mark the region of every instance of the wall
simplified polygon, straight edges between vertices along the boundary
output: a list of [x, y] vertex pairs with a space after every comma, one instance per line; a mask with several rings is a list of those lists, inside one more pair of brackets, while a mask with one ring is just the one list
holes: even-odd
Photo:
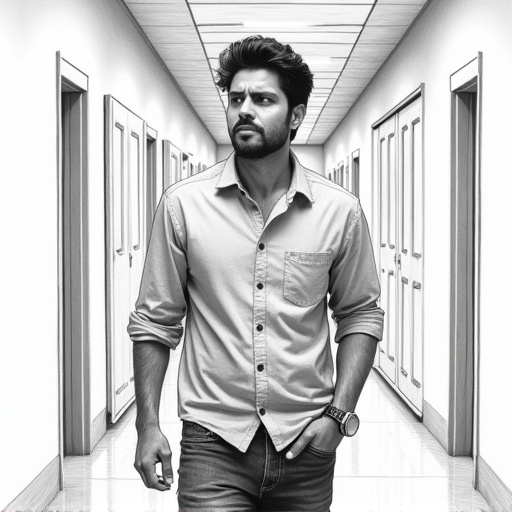
[[[291, 148], [298, 158], [302, 165], [312, 170], [321, 174], [324, 174], [324, 155], [323, 146], [315, 145], [298, 145], [292, 144]], [[217, 160], [219, 161], [228, 157], [233, 150], [232, 145], [219, 145], [217, 148]]]
[[[117, 0], [18, 0], [14, 2], [1, 1], [0, 30], [0, 109], [1, 171], [0, 198], [1, 218], [0, 226], [2, 341], [0, 345], [0, 411], [2, 416], [0, 508], [4, 507], [23, 490], [58, 453], [58, 344], [57, 249], [56, 52], [60, 50], [63, 57], [89, 76], [89, 185], [90, 209], [89, 229], [90, 251], [89, 259], [91, 370], [92, 393], [91, 420], [106, 407], [104, 201], [104, 94], [111, 94], [158, 130], [159, 139], [168, 138], [181, 148], [193, 152], [199, 160], [210, 164], [215, 161], [216, 145], [171, 79], [155, 58]], [[159, 141], [158, 163], [161, 168], [161, 145]]]
[[371, 208], [371, 130], [370, 126], [421, 84], [425, 82], [425, 313], [424, 366], [425, 398], [444, 418], [448, 418], [449, 352], [450, 218], [450, 138], [451, 134], [449, 76], [476, 56], [478, 51], [483, 51], [482, 126], [482, 237], [480, 413], [480, 454], [508, 487], [512, 490], [512, 473], [510, 469], [512, 416], [508, 399], [510, 365], [512, 360], [512, 346], [502, 322], [508, 317], [509, 291], [512, 287], [512, 275], [509, 271], [512, 239], [505, 230], [512, 215], [510, 196], [512, 181], [508, 156], [510, 143], [504, 120], [512, 118], [512, 106], [506, 99], [506, 87], [512, 82], [512, 32], [509, 27], [512, 16], [512, 3], [508, 0], [432, 0], [343, 121], [325, 145], [325, 165], [328, 170], [358, 146], [361, 150], [362, 187], [366, 209]]

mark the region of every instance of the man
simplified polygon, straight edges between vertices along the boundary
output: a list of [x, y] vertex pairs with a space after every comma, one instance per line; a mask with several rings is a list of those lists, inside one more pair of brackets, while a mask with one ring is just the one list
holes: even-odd
[[[135, 466], [148, 487], [165, 491], [173, 480], [169, 444], [159, 428], [158, 413], [161, 389], [170, 353], [178, 344], [182, 334], [181, 319], [187, 314], [184, 344], [178, 379], [179, 414], [183, 422], [178, 492], [180, 510], [258, 510], [327, 511], [331, 503], [335, 451], [344, 435], [353, 435], [358, 428], [358, 417], [352, 414], [374, 358], [377, 341], [381, 339], [383, 312], [375, 305], [380, 292], [367, 225], [356, 197], [319, 175], [302, 167], [290, 149], [290, 143], [303, 120], [314, 81], [308, 67], [292, 49], [266, 37], [256, 36], [234, 43], [221, 54], [218, 86], [228, 91], [227, 125], [235, 152], [226, 161], [171, 186], [164, 194], [156, 213], [136, 310], [130, 317], [129, 331], [134, 344], [134, 356], [138, 441]], [[327, 313], [328, 303], [337, 323], [336, 383], [334, 387]], [[165, 479], [159, 480], [154, 468], [161, 461]]]

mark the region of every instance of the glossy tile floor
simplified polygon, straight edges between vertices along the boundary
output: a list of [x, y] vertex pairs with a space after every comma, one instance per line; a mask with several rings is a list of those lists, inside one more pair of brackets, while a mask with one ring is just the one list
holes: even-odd
[[[333, 512], [380, 511], [427, 511], [431, 512], [452, 511], [491, 511], [480, 493], [472, 489], [472, 460], [465, 457], [451, 458], [376, 372], [372, 371], [356, 408], [362, 422], [357, 436], [343, 441], [338, 450], [334, 484]], [[163, 493], [145, 488], [133, 466], [136, 441], [135, 422], [135, 406], [132, 406], [118, 423], [108, 431], [90, 457], [65, 457], [65, 488], [45, 510], [49, 511], [138, 512], [178, 512], [175, 484], [170, 491]], [[177, 351], [172, 353], [162, 398], [161, 417], [163, 430], [171, 443], [176, 483], [181, 423], [177, 417], [175, 377], [181, 353]]]

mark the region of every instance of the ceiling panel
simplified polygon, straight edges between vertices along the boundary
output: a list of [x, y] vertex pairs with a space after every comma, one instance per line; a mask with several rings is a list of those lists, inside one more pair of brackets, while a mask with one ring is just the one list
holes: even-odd
[[296, 4], [284, 4], [272, 3], [272, 5], [250, 4], [236, 4], [236, 10], [232, 4], [214, 3], [216, 4], [192, 4], [191, 7], [194, 18], [196, 24], [201, 25], [228, 24], [246, 22], [254, 23], [263, 22], [282, 23], [286, 25], [292, 23], [304, 23], [304, 19], [310, 24], [324, 24], [328, 22], [332, 24], [363, 25], [371, 9], [371, 5], [351, 5], [335, 4], [331, 5], [321, 4], [306, 4], [302, 5]]
[[146, 25], [157, 26], [190, 26], [190, 13], [186, 5], [172, 4], [155, 4], [128, 4], [128, 6], [140, 25], [143, 27]]
[[260, 32], [253, 30], [244, 30], [229, 32], [209, 32], [200, 28], [201, 38], [205, 44], [212, 43], [221, 43], [225, 49], [231, 42], [233, 42], [255, 34], [260, 34], [266, 37], [271, 37], [285, 44], [293, 45], [297, 43], [308, 44], [328, 43], [345, 44], [354, 44], [359, 34], [359, 31], [344, 32], [338, 31], [330, 31], [312, 32], [308, 31], [298, 32], [279, 32], [264, 30]]
[[420, 4], [412, 4], [408, 3], [401, 5], [392, 4], [386, 5], [379, 1], [375, 7], [370, 18], [367, 23], [368, 26], [378, 26], [400, 25], [409, 26], [420, 11], [424, 5]]
[[195, 28], [188, 26], [151, 26], [145, 25], [143, 29], [153, 45], [166, 43], [187, 44], [200, 44], [200, 38]]
[[[306, 23], [308, 24], [301, 29], [311, 33], [335, 32], [344, 33], [358, 33], [362, 30], [362, 25], [352, 25], [329, 23], [327, 26], [326, 23], [316, 24]], [[201, 34], [208, 33], [223, 33], [228, 34], [226, 37], [235, 32], [245, 31], [249, 29], [244, 27], [241, 22], [228, 25], [224, 24], [208, 25], [198, 25], [198, 29]], [[270, 30], [280, 33], [294, 33], [298, 31], [297, 26], [291, 25], [281, 25], [273, 28], [269, 27], [268, 23], [262, 22], [260, 25], [256, 24], [251, 24], [250, 30], [252, 34], [259, 33], [264, 35]], [[236, 40], [234, 37], [230, 40]]]
[[[308, 4], [312, 7], [316, 7], [318, 4], [311, 0], [279, 0], [279, 3], [274, 0], [259, 0], [256, 2], [253, 0], [235, 0], [220, 2], [217, 0], [190, 0], [187, 2], [191, 5], [198, 4], [213, 4], [232, 5], [249, 4], [260, 5], [277, 4], [275, 3], [284, 4]], [[372, 6], [374, 2], [371, 0], [352, 0], [348, 1], [332, 0], [321, 0], [322, 4], [338, 5], [341, 4], [356, 4]], [[402, 2], [398, 1], [395, 3], [408, 3], [408, 0], [402, 0]]]

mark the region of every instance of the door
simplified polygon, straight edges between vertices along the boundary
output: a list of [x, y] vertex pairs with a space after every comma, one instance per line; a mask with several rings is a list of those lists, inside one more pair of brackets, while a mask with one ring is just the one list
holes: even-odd
[[144, 121], [108, 95], [107, 100], [107, 142], [106, 146], [107, 160], [107, 196], [108, 270], [107, 305], [109, 313], [107, 317], [108, 329], [108, 404], [112, 422], [116, 422], [134, 399], [132, 344], [126, 329], [130, 313], [134, 308], [138, 293], [143, 266], [145, 247], [145, 211], [146, 185], [144, 165], [145, 139]]
[[398, 354], [399, 360], [398, 387], [418, 410], [422, 410], [423, 359], [422, 353], [423, 335], [423, 217], [423, 171], [421, 97], [419, 98], [398, 113], [398, 132], [400, 136], [398, 158], [399, 171], [398, 175], [399, 191], [398, 224], [399, 228], [398, 234], [399, 248], [397, 257], [398, 281], [398, 316], [399, 320], [398, 333]]
[[423, 147], [422, 98], [418, 97], [377, 126], [374, 133], [374, 155], [377, 189], [378, 232], [380, 277], [381, 281], [381, 306], [386, 313], [384, 336], [380, 344], [377, 364], [385, 375], [407, 400], [416, 412], [421, 414], [423, 398], [423, 180]]
[[163, 140], [163, 187], [165, 191], [170, 186], [180, 180], [181, 176], [181, 151], [168, 140]]
[[359, 198], [359, 173], [360, 157], [360, 153], [359, 149], [352, 153], [352, 188], [351, 192], [357, 197]]
[[396, 253], [396, 232], [397, 228], [396, 199], [397, 182], [396, 177], [396, 119], [394, 116], [378, 128], [378, 153], [377, 162], [380, 187], [379, 188], [379, 220], [380, 230], [379, 234], [380, 244], [379, 254], [381, 286], [381, 307], [385, 312], [386, 316], [385, 327], [382, 340], [379, 345], [380, 357], [380, 367], [392, 382], [396, 384], [396, 357], [397, 353], [396, 310], [397, 300], [396, 296], [397, 282]]

